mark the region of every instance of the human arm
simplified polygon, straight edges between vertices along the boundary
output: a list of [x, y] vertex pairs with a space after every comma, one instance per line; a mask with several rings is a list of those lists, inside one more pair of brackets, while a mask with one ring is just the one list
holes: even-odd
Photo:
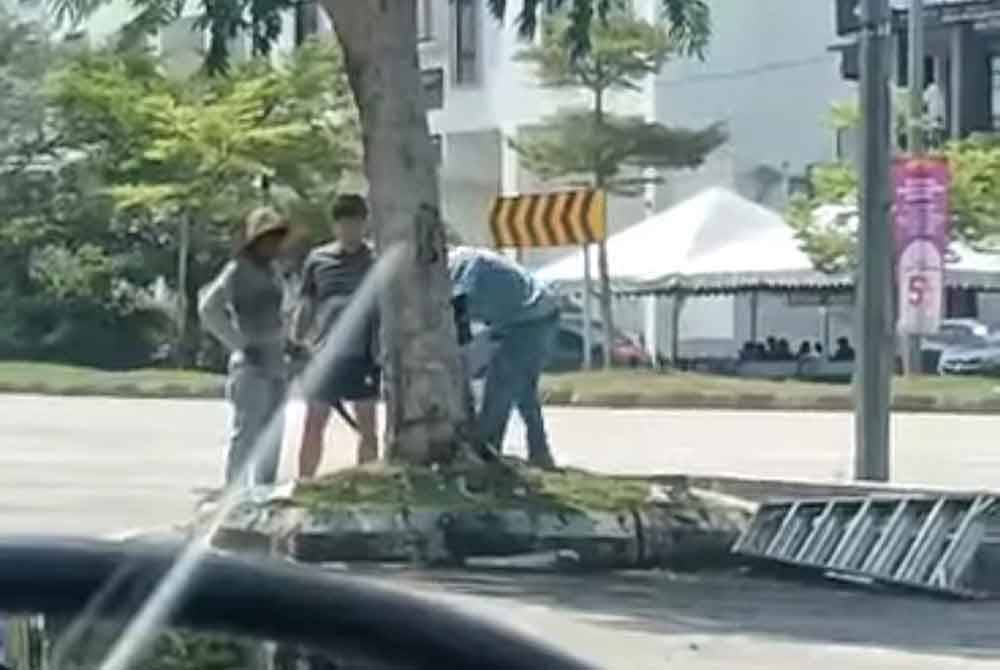
[[290, 327], [290, 340], [296, 345], [305, 346], [307, 342], [307, 335], [315, 320], [316, 308], [316, 290], [314, 266], [310, 257], [306, 261], [303, 267], [302, 281], [296, 305], [293, 312]]
[[232, 301], [232, 288], [236, 267], [235, 262], [229, 262], [215, 279], [201, 290], [199, 298], [198, 310], [203, 328], [215, 337], [231, 351], [244, 350], [248, 344], [246, 337], [233, 325], [230, 313], [230, 308]]

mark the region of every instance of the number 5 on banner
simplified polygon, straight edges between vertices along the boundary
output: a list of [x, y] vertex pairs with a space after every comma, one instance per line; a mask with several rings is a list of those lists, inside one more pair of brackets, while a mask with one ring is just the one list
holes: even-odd
[[919, 306], [923, 304], [928, 288], [928, 280], [926, 276], [921, 274], [917, 274], [909, 276], [908, 287], [908, 301], [911, 306]]

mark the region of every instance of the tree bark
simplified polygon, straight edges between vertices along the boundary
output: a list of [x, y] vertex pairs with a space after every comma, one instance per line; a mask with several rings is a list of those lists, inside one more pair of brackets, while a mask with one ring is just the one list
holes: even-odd
[[[599, 240], [598, 245], [598, 264], [600, 288], [600, 306], [604, 337], [603, 358], [603, 367], [609, 370], [612, 366], [612, 352], [615, 334], [606, 240]], [[603, 89], [594, 89], [594, 96], [595, 103], [594, 110], [595, 125], [599, 128], [604, 124]], [[600, 190], [605, 188], [606, 176], [602, 173], [599, 158], [595, 156], [595, 187]]]
[[604, 327], [604, 347], [603, 366], [606, 370], [612, 367], [612, 353], [614, 341], [614, 323], [606, 241], [602, 240], [598, 244], [598, 262], [600, 286], [600, 301], [601, 315]]
[[200, 333], [197, 300], [198, 287], [192, 279], [191, 266], [191, 218], [185, 212], [179, 222], [177, 269], [178, 329], [175, 363], [179, 368], [191, 368], [196, 365], [199, 346]]
[[321, 0], [342, 46], [349, 80], [360, 114], [364, 151], [364, 163], [378, 248], [382, 250], [403, 244], [403, 260], [380, 297], [387, 423], [384, 435], [388, 458], [417, 464], [445, 460], [454, 455], [461, 427], [467, 424], [457, 340], [450, 306], [451, 286], [447, 273], [444, 228], [440, 218], [437, 176], [422, 95], [416, 36], [416, 9], [413, 0]]

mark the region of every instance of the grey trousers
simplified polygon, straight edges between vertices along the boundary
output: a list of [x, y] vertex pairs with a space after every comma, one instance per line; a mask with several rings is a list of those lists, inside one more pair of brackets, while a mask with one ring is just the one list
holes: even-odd
[[245, 468], [250, 457], [256, 458], [249, 473], [250, 485], [273, 484], [276, 480], [284, 431], [284, 406], [287, 390], [287, 382], [272, 372], [244, 364], [230, 365], [226, 388], [226, 396], [231, 406], [232, 416], [225, 470], [226, 485], [232, 484]]
[[552, 462], [540, 404], [538, 382], [558, 332], [558, 316], [547, 319], [518, 325], [505, 332], [487, 370], [482, 407], [479, 418], [480, 435], [499, 450], [502, 446], [510, 413], [515, 406], [526, 425], [529, 460], [540, 465]]

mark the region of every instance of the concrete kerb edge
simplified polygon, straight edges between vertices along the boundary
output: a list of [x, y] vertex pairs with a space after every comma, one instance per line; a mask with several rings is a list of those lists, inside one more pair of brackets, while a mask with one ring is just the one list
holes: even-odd
[[[494, 560], [515, 567], [524, 560], [535, 561], [540, 554], [552, 554], [552, 561], [535, 568], [605, 570], [697, 566], [735, 567], [744, 561], [731, 553], [730, 548], [753, 514], [742, 505], [708, 522], [712, 527], [689, 527], [674, 520], [671, 506], [662, 507], [652, 504], [616, 512], [579, 509], [567, 519], [563, 513], [506, 508], [488, 512], [439, 508], [404, 510], [388, 507], [381, 510], [351, 505], [338, 509], [335, 523], [331, 516], [317, 524], [308, 513], [293, 524], [276, 519], [271, 524], [248, 518], [222, 523], [211, 540], [216, 550], [277, 555], [305, 564], [378, 562], [383, 563], [415, 562], [427, 566], [440, 565], [477, 567], [478, 562]], [[499, 547], [496, 531], [509, 546]], [[366, 518], [368, 523], [357, 525], [354, 516]], [[449, 527], [454, 526], [459, 535], [451, 537]], [[742, 518], [738, 523], [732, 519], [734, 511]], [[565, 562], [567, 552], [575, 557]], [[446, 517], [452, 524], [440, 524]]]
[[[624, 409], [684, 409], [764, 411], [852, 411], [853, 400], [849, 394], [831, 394], [802, 398], [784, 397], [773, 394], [678, 392], [662, 394], [645, 394], [641, 392], [582, 392], [566, 388], [542, 389], [543, 403], [548, 406]], [[54, 386], [43, 383], [0, 383], [0, 395], [27, 395], [153, 399], [218, 399], [224, 396], [223, 384], [193, 387], [175, 383], [142, 387], [134, 383], [123, 383], [112, 386], [77, 384]], [[893, 398], [892, 410], [903, 413], [942, 413], [987, 415], [1000, 414], [1000, 397], [957, 401], [945, 397], [923, 394], [902, 394]]]

